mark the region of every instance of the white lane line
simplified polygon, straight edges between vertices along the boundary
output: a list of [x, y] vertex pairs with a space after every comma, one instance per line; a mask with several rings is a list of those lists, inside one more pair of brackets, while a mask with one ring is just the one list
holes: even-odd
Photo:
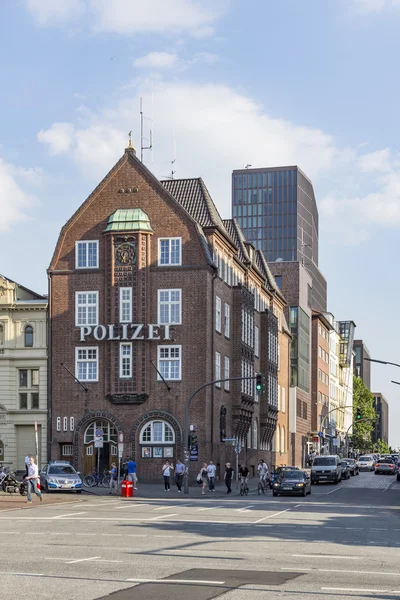
[[130, 578], [125, 581], [143, 583], [159, 583], [163, 585], [166, 584], [174, 584], [178, 583], [185, 584], [198, 584], [219, 585], [223, 585], [226, 581], [217, 581], [201, 580], [197, 580], [187, 579], [189, 580], [181, 579], [146, 579]]
[[342, 588], [326, 587], [322, 587], [319, 589], [326, 591], [352, 592], [357, 592], [380, 593], [384, 593], [399, 594], [400, 592], [399, 591], [395, 591], [378, 589], [374, 589], [370, 588], [371, 589], [363, 588]]
[[292, 557], [311, 558], [331, 559], [358, 560], [362, 557], [349, 556], [331, 555], [306, 554], [293, 554]]
[[121, 506], [114, 506], [115, 510], [119, 510], [129, 508], [135, 508], [141, 506], [150, 506], [146, 503], [125, 503]]
[[58, 536], [62, 535], [65, 536], [76, 535], [71, 533], [56, 532], [52, 532], [48, 535], [54, 535]]
[[346, 527], [345, 529], [348, 530], [364, 530], [364, 528], [347, 527]]
[[123, 561], [121, 560], [103, 559], [98, 559], [93, 562], [98, 563], [104, 562], [108, 563], [123, 563]]
[[246, 511], [252, 512], [248, 510], [254, 507], [254, 505], [250, 505], [245, 507], [239, 509], [235, 509], [235, 511], [240, 512], [248, 512]]
[[211, 510], [224, 508], [225, 507], [221, 505], [219, 506], [215, 506], [199, 508], [198, 511], [206, 511]]
[[[109, 536], [113, 537], [117, 536], [118, 537], [122, 537], [123, 535], [124, 534], [112, 533], [103, 533], [100, 535], [105, 536]], [[92, 535], [97, 535], [95, 534], [89, 534]]]
[[79, 512], [64, 514], [52, 517], [52, 519], [61, 519], [65, 517], [69, 517], [78, 515], [87, 514], [87, 511], [83, 512]]
[[291, 507], [289, 508], [267, 516], [253, 522], [255, 523], [252, 524], [256, 524], [260, 523], [265, 520], [272, 518], [289, 511], [291, 510]]
[[44, 533], [42, 532], [38, 533], [32, 532], [25, 532], [26, 535], [36, 535], [34, 536], [42, 535], [46, 535], [45, 531]]
[[370, 528], [371, 531], [388, 531], [388, 529], [386, 528]]
[[341, 527], [337, 526], [326, 526], [323, 528], [328, 529], [341, 529]]
[[160, 516], [147, 519], [145, 520], [155, 521], [153, 520], [166, 519], [172, 517], [178, 516], [178, 514], [170, 514], [168, 515], [160, 515]]
[[73, 535], [80, 536], [95, 536], [98, 534], [92, 533], [76, 533]]
[[73, 564], [88, 561], [92, 561], [102, 558], [97, 556], [96, 557], [92, 557], [81, 559], [74, 560], [70, 560], [65, 564]]
[[[300, 567], [300, 571], [327, 573], [341, 573], [363, 575], [370, 575], [377, 576], [381, 575], [386, 576], [400, 577], [400, 573], [396, 572], [375, 572], [355, 570], [334, 569], [312, 568], [306, 568]], [[281, 567], [281, 570], [296, 571], [296, 567]]]
[[332, 490], [331, 491], [326, 493], [326, 495], [329, 495], [338, 491], [340, 488], [334, 488], [336, 489]]
[[170, 510], [177, 507], [175, 505], [169, 506], [163, 506], [155, 508], [152, 509], [152, 511], [166, 510]]

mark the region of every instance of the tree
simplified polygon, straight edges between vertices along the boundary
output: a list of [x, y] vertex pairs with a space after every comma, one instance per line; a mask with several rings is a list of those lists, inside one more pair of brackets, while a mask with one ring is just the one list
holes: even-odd
[[378, 439], [376, 443], [373, 446], [373, 450], [378, 453], [381, 454], [392, 454], [391, 450], [386, 442], [380, 439]]
[[[374, 399], [373, 395], [367, 388], [361, 378], [355, 377], [353, 379], [353, 425], [352, 444], [353, 448], [363, 451], [368, 451], [372, 449], [371, 436], [371, 432], [374, 427], [376, 419], [376, 412], [374, 406]], [[361, 419], [357, 419], [357, 415], [360, 415]]]

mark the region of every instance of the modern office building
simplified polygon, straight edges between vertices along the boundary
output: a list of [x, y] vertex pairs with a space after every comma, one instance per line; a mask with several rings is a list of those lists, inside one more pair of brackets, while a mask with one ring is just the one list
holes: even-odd
[[[279, 414], [278, 384], [286, 388], [287, 381], [279, 376], [281, 365], [287, 365], [290, 333], [286, 332], [283, 311], [285, 300], [272, 275], [263, 254], [247, 242], [235, 220], [222, 220], [201, 178], [160, 182], [138, 159], [133, 148], [127, 148], [122, 157], [62, 228], [49, 269], [50, 342], [49, 397], [51, 409], [50, 449], [52, 458], [65, 458], [72, 461], [80, 471], [88, 473], [98, 464], [106, 469], [118, 456], [122, 436], [124, 456], [135, 456], [140, 481], [159, 481], [163, 461], [184, 458], [184, 417], [186, 403], [195, 390], [207, 383], [190, 404], [190, 424], [196, 426], [197, 444], [192, 448], [190, 474], [196, 476], [201, 461], [213, 460], [217, 466], [217, 476], [223, 476], [226, 461], [235, 462], [235, 445], [240, 451], [238, 459], [255, 474], [260, 455], [272, 464], [274, 438]], [[255, 373], [265, 373], [265, 393], [257, 396], [254, 383]], [[279, 333], [286, 337], [286, 355], [280, 363]], [[286, 430], [281, 436], [282, 448], [287, 449]], [[231, 377], [247, 379], [220, 382]]]
[[374, 444], [379, 440], [381, 440], [388, 443], [389, 437], [389, 406], [387, 401], [383, 395], [379, 392], [373, 392], [374, 400], [374, 406], [376, 413], [376, 417], [377, 417], [374, 429], [371, 433], [371, 439]]
[[[14, 470], [24, 470], [24, 459], [27, 454], [36, 455], [41, 466], [47, 461], [47, 298], [34, 292], [10, 279], [0, 275], [0, 462]], [[35, 422], [37, 426], [37, 437], [38, 447], [36, 447]]]
[[361, 378], [368, 390], [372, 389], [371, 388], [371, 363], [365, 359], [370, 359], [370, 354], [363, 340], [354, 340], [353, 348], [355, 353], [354, 366], [354, 376]]
[[324, 313], [327, 309], [327, 283], [318, 267], [318, 256], [319, 216], [312, 183], [297, 166], [283, 167], [234, 170], [232, 178], [232, 216], [237, 219], [247, 240], [262, 252], [269, 263], [277, 261], [293, 262], [300, 261], [312, 275], [311, 298], [311, 308]]

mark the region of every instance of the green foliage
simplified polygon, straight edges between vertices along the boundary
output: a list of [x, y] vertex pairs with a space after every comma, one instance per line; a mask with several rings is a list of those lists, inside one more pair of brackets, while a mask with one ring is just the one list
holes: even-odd
[[[353, 379], [353, 433], [351, 439], [352, 446], [365, 452], [372, 451], [371, 432], [374, 428], [376, 417], [376, 412], [373, 405], [374, 400], [373, 395], [366, 387], [361, 378], [355, 377]], [[361, 420], [357, 420], [357, 412], [360, 411], [361, 416]]]
[[386, 442], [380, 439], [378, 439], [376, 443], [373, 446], [373, 450], [378, 453], [381, 454], [388, 454], [392, 453], [391, 450]]

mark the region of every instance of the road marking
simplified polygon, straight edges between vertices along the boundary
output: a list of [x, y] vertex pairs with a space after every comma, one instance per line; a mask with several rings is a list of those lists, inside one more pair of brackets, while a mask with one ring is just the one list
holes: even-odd
[[319, 589], [326, 591], [330, 591], [351, 592], [365, 592], [380, 593], [384, 593], [399, 594], [400, 592], [400, 591], [395, 591], [378, 589], [354, 588], [340, 588], [322, 587]]
[[29, 532], [25, 532], [26, 535], [36, 535], [34, 536], [42, 535], [46, 535], [46, 533], [40, 532], [41, 533]]
[[125, 581], [143, 583], [159, 583], [163, 585], [166, 584], [174, 584], [178, 583], [185, 584], [198, 584], [219, 585], [223, 585], [226, 581], [219, 581], [199, 580], [187, 579], [189, 580], [181, 579], [146, 579], [130, 578]]
[[326, 493], [326, 495], [329, 495], [338, 491], [340, 488], [336, 488], [332, 490], [331, 491]]
[[389, 529], [385, 528], [370, 528], [371, 531], [386, 531]]
[[92, 557], [80, 559], [69, 561], [68, 560], [67, 564], [73, 564], [88, 561], [92, 561], [102, 558], [97, 556], [98, 557]]
[[341, 529], [341, 527], [337, 526], [326, 526], [323, 528], [328, 529]]
[[60, 519], [66, 517], [75, 516], [85, 514], [87, 514], [87, 511], [83, 512], [79, 512], [64, 514], [52, 517], [52, 519]]
[[160, 515], [160, 516], [147, 519], [146, 520], [154, 521], [155, 520], [164, 519], [172, 517], [178, 516], [178, 514], [170, 514], [168, 515]]
[[357, 528], [347, 527], [344, 529], [349, 530], [364, 530], [364, 528]]
[[113, 507], [117, 510], [118, 510], [135, 507], [135, 508], [139, 506], [148, 506], [148, 504], [146, 503], [125, 503], [121, 506], [119, 506]]
[[387, 576], [400, 577], [400, 573], [396, 572], [381, 572], [379, 571], [375, 572], [355, 570], [334, 569], [312, 568], [306, 568], [300, 567], [300, 569], [293, 567], [281, 567], [281, 570], [295, 571], [298, 570], [308, 572], [333, 573], [342, 573], [362, 575], [367, 575], [380, 576], [378, 575]]
[[350, 556], [332, 555], [307, 554], [293, 554], [292, 557], [311, 558], [332, 559], [336, 559], [355, 560], [359, 560], [361, 557]]
[[289, 511], [291, 510], [291, 506], [290, 508], [278, 512], [255, 521], [254, 520], [254, 524], [256, 524], [260, 523], [265, 520], [272, 518]]
[[238, 509], [234, 509], [235, 511], [240, 512], [248, 512], [246, 511], [252, 512], [248, 510], [254, 507], [254, 505], [250, 505], [245, 507]]
[[98, 534], [92, 533], [76, 533], [73, 535], [80, 536], [95, 536]]
[[[100, 535], [105, 536], [113, 536], [113, 537], [117, 536], [122, 537], [123, 535], [124, 534], [112, 533], [103, 533]], [[97, 535], [95, 534], [88, 534], [91, 535]]]

